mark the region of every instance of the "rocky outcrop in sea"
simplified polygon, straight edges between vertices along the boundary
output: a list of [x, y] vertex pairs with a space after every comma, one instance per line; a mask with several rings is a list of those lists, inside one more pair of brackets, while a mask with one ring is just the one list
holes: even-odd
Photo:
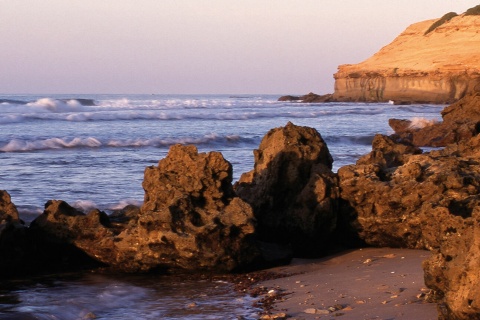
[[478, 6], [460, 15], [450, 13], [439, 19], [423, 21], [410, 26], [391, 43], [384, 47], [370, 58], [360, 63], [340, 65], [335, 76], [335, 90], [333, 98], [338, 101], [361, 101], [384, 102], [391, 100], [397, 103], [423, 102], [440, 104], [451, 103], [470, 93], [480, 90], [480, 58], [478, 51], [480, 44], [480, 19]]
[[[0, 191], [0, 276], [46, 271], [65, 271], [77, 267], [91, 268], [99, 266], [122, 272], [171, 271], [205, 271], [228, 272], [262, 267], [269, 264], [288, 262], [288, 256], [318, 257], [335, 246], [354, 246], [363, 245], [431, 250], [432, 256], [424, 262], [425, 282], [438, 301], [439, 315], [445, 319], [476, 319], [480, 314], [480, 293], [478, 287], [480, 264], [480, 141], [477, 111], [480, 107], [479, 94], [467, 96], [442, 111], [443, 122], [430, 125], [438, 129], [399, 129], [392, 136], [376, 135], [372, 144], [372, 151], [359, 159], [357, 163], [340, 168], [337, 174], [332, 172], [332, 158], [325, 142], [315, 129], [291, 124], [270, 130], [255, 151], [255, 167], [232, 186], [232, 166], [219, 152], [199, 153], [196, 147], [175, 145], [158, 165], [146, 168], [144, 182], [145, 198], [142, 207], [129, 206], [110, 215], [96, 209], [87, 213], [81, 212], [60, 200], [51, 200], [46, 203], [44, 212], [28, 226], [21, 221], [7, 191]], [[451, 137], [442, 141], [444, 148], [425, 152], [418, 147], [415, 135], [427, 136], [432, 133], [428, 139], [438, 142], [438, 137]]]

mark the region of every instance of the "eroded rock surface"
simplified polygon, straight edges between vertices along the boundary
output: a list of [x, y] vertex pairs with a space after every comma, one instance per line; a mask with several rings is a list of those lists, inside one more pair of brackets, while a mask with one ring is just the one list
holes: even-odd
[[465, 97], [453, 104], [443, 109], [441, 113], [443, 122], [427, 122], [419, 123], [419, 121], [392, 119], [389, 120], [389, 124], [395, 132], [402, 140], [407, 141], [417, 146], [424, 146], [441, 147], [453, 143], [465, 141], [476, 135], [480, 132], [480, 93], [475, 93]]
[[480, 314], [480, 293], [477, 285], [480, 267], [480, 234], [479, 230], [480, 214], [480, 137], [476, 136], [459, 144], [452, 144], [442, 150], [420, 153], [418, 148], [405, 144], [390, 137], [376, 135], [371, 153], [363, 157], [354, 165], [342, 167], [338, 173], [341, 192], [342, 205], [340, 221], [349, 221], [344, 230], [353, 230], [354, 234], [369, 245], [381, 247], [396, 247], [431, 250], [434, 254], [424, 264], [426, 286], [434, 289], [440, 300], [439, 314], [446, 319], [476, 319]]
[[252, 206], [258, 222], [258, 233], [261, 240], [265, 241], [291, 245], [295, 255], [306, 256], [314, 256], [324, 248], [336, 225], [336, 215], [338, 191], [336, 176], [331, 170], [333, 161], [327, 146], [318, 132], [314, 128], [296, 126], [289, 122], [285, 127], [276, 128], [269, 131], [262, 140], [258, 150], [254, 150], [255, 164], [253, 170], [242, 175], [239, 181], [235, 186], [237, 194], [244, 200]]
[[448, 227], [442, 233], [438, 234], [440, 244], [439, 249], [435, 250], [433, 255], [422, 264], [425, 272], [425, 284], [430, 288], [434, 290], [439, 299], [439, 319], [450, 319], [455, 320], [478, 319], [480, 316], [480, 288], [479, 284], [480, 268], [480, 207], [476, 206], [473, 211], [470, 217], [463, 218], [457, 217], [448, 221]]
[[145, 192], [145, 201], [141, 208], [130, 207], [110, 217], [96, 209], [85, 215], [62, 201], [50, 201], [46, 206], [44, 213], [32, 223], [32, 228], [54, 239], [73, 244], [91, 257], [116, 269], [129, 272], [144, 271], [155, 269], [178, 269], [194, 271], [208, 270], [213, 271], [230, 271], [246, 265], [258, 256], [258, 252], [251, 238], [255, 230], [252, 208], [234, 194], [232, 186], [232, 167], [219, 152], [198, 153], [196, 147], [175, 145], [171, 148], [166, 158], [160, 161], [158, 167], [146, 167], [143, 185]]
[[418, 148], [398, 143], [386, 136], [376, 135], [373, 144], [373, 151], [359, 160], [356, 165], [342, 167], [338, 172], [342, 199], [342, 215], [348, 217], [350, 225], [368, 245], [422, 249], [434, 249], [440, 246], [439, 235], [444, 234], [449, 227], [449, 221], [471, 216], [474, 207], [478, 204], [480, 188], [480, 164], [476, 159], [449, 154], [450, 151], [434, 151], [422, 154]]
[[19, 221], [19, 217], [17, 209], [15, 205], [11, 202], [11, 198], [7, 191], [3, 190], [0, 190], [0, 224], [3, 224], [9, 222], [17, 222]]
[[[443, 226], [437, 233], [438, 247], [433, 250], [433, 255], [423, 263], [425, 274], [425, 285], [434, 290], [439, 298], [439, 318], [460, 320], [469, 319], [478, 319], [480, 315], [480, 290], [478, 285], [480, 273], [480, 196], [475, 192], [468, 198], [457, 195], [458, 205], [448, 210], [443, 209], [443, 216], [437, 216]], [[464, 171], [463, 179], [471, 181], [467, 189], [474, 190], [471, 185], [479, 183], [478, 168], [480, 164], [480, 137], [478, 136], [460, 144], [449, 145], [442, 153], [457, 155], [464, 163], [468, 161], [469, 165], [476, 168], [475, 175]], [[462, 214], [452, 217], [452, 213], [460, 208]]]

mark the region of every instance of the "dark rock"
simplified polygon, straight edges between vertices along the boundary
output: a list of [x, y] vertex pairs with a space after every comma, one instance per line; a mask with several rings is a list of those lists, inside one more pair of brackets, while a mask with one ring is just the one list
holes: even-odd
[[10, 195], [5, 190], [0, 190], [0, 277], [14, 273], [17, 269], [23, 265], [28, 254], [27, 249], [26, 227], [23, 224], [19, 219], [18, 212], [15, 205], [11, 201]]
[[[423, 266], [425, 274], [425, 284], [434, 291], [439, 299], [439, 319], [477, 319], [480, 313], [480, 290], [478, 286], [480, 265], [480, 198], [478, 191], [480, 164], [480, 137], [478, 135], [469, 140], [458, 144], [452, 144], [437, 153], [441, 156], [457, 157], [461, 162], [460, 166], [461, 176], [457, 178], [457, 182], [463, 180], [465, 187], [459, 192], [455, 190], [450, 190], [450, 194], [456, 198], [447, 209], [441, 207], [442, 215], [432, 216], [428, 224], [433, 224], [437, 221], [442, 221], [437, 225], [442, 226], [435, 231], [439, 244], [433, 251], [432, 256], [424, 262]], [[466, 170], [467, 166], [470, 170]]]
[[287, 96], [282, 96], [277, 100], [280, 101], [296, 101], [300, 100], [300, 97], [299, 96], [285, 95]]
[[419, 123], [407, 120], [390, 119], [389, 124], [395, 132], [400, 138], [417, 146], [429, 146], [438, 147], [445, 146], [452, 143], [456, 143], [467, 140], [476, 135], [480, 132], [480, 93], [476, 93], [465, 97], [453, 104], [445, 108], [442, 112], [443, 121], [438, 123], [425, 121]]
[[454, 219], [450, 218], [438, 235], [440, 244], [439, 249], [435, 250], [430, 258], [423, 262], [425, 285], [434, 291], [438, 299], [439, 319], [452, 319], [457, 320], [478, 319], [480, 314], [480, 288], [479, 284], [480, 268], [480, 211], [477, 203], [470, 216], [465, 218], [458, 216]]
[[85, 215], [62, 201], [51, 201], [47, 203], [44, 213], [32, 222], [32, 228], [51, 242], [66, 243], [71, 244], [95, 259], [118, 270], [129, 272], [146, 271], [157, 269], [180, 269], [192, 271], [231, 271], [245, 266], [258, 257], [259, 253], [252, 239], [255, 230], [252, 208], [234, 194], [232, 186], [232, 169], [230, 164], [217, 152], [199, 154], [194, 146], [184, 146], [176, 145], [171, 148], [167, 157], [159, 162], [159, 167], [146, 167], [143, 185], [145, 192], [145, 200], [141, 209], [131, 206], [109, 217], [101, 211], [94, 210]]
[[[348, 222], [343, 230], [350, 230], [352, 237], [356, 236], [370, 245], [379, 246], [430, 249], [434, 254], [424, 262], [425, 284], [434, 291], [439, 303], [439, 319], [478, 319], [480, 312], [480, 291], [478, 287], [480, 264], [480, 135], [475, 134], [477, 130], [479, 95], [473, 95], [443, 110], [443, 123], [415, 131], [411, 129], [411, 122], [391, 119], [390, 124], [399, 134], [391, 137], [375, 136], [371, 153], [363, 157], [354, 165], [343, 167], [338, 171], [341, 194], [341, 206], [340, 223]], [[425, 141], [448, 145], [442, 150], [420, 153], [405, 140], [419, 144], [425, 134]], [[410, 135], [410, 139], [405, 139], [405, 131]]]
[[329, 94], [321, 95], [315, 94], [310, 92], [306, 95], [300, 97], [300, 100], [305, 103], [316, 103], [333, 102], [333, 94]]
[[307, 94], [302, 96], [295, 96], [289, 95], [283, 96], [278, 99], [278, 101], [300, 101], [306, 103], [317, 103], [332, 102], [334, 101], [333, 96], [332, 94], [318, 95], [318, 94], [311, 93], [311, 92]]
[[0, 224], [3, 224], [9, 222], [17, 222], [19, 221], [19, 217], [17, 209], [15, 205], [11, 202], [11, 198], [7, 191], [1, 190], [0, 191]]
[[259, 253], [251, 240], [255, 230], [254, 216], [251, 207], [245, 202], [235, 195], [232, 185], [232, 166], [219, 152], [198, 153], [196, 147], [175, 145], [171, 148], [166, 158], [160, 161], [158, 167], [148, 167], [145, 171], [145, 178], [143, 184], [145, 191], [144, 203], [141, 209], [142, 213], [138, 224], [147, 230], [157, 225], [159, 230], [154, 233], [155, 243], [165, 251], [161, 260], [167, 260], [168, 264], [189, 270], [213, 269], [230, 271], [250, 263]]
[[[343, 167], [338, 172], [341, 192], [343, 221], [350, 221], [349, 226], [356, 231], [359, 237], [369, 245], [423, 249], [439, 248], [439, 236], [448, 226], [448, 221], [457, 217], [469, 217], [478, 200], [480, 189], [480, 164], [472, 159], [450, 155], [442, 150], [418, 155], [418, 149], [397, 143], [387, 137], [378, 137], [373, 141], [390, 141], [391, 148], [378, 149], [374, 147], [372, 153], [360, 159], [357, 164]], [[385, 146], [384, 142], [376, 146]]]
[[331, 171], [333, 161], [328, 149], [320, 134], [314, 128], [300, 127], [289, 123], [284, 127], [270, 130], [262, 140], [258, 150], [254, 150], [255, 162], [254, 169], [242, 175], [239, 181], [235, 186], [237, 194], [253, 207], [258, 223], [258, 233], [261, 240], [267, 242], [273, 242], [292, 246], [294, 254], [298, 256], [314, 256], [323, 250], [336, 225], [336, 206], [338, 193], [336, 176]]

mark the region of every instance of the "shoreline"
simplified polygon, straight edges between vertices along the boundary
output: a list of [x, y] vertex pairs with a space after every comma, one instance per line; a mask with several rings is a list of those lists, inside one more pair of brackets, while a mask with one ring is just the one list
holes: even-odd
[[294, 259], [291, 264], [266, 270], [278, 274], [277, 278], [256, 283], [251, 290], [262, 288], [268, 292], [263, 299], [272, 300], [273, 304], [264, 306], [265, 314], [261, 319], [340, 319], [344, 320], [367, 319], [403, 319], [432, 320], [438, 317], [436, 303], [428, 302], [431, 291], [425, 287], [423, 276], [422, 261], [430, 256], [430, 252], [422, 250], [382, 248], [363, 248], [344, 251], [324, 258], [311, 260], [301, 259]]

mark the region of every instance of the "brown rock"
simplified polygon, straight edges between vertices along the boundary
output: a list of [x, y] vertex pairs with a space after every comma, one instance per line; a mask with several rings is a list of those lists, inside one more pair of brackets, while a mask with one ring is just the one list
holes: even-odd
[[258, 150], [254, 150], [255, 162], [254, 169], [242, 175], [235, 187], [238, 195], [252, 206], [258, 222], [258, 233], [261, 240], [268, 242], [292, 245], [295, 255], [311, 256], [315, 255], [324, 248], [325, 242], [330, 236], [336, 224], [336, 207], [338, 194], [336, 177], [331, 170], [333, 160], [327, 146], [318, 132], [312, 128], [296, 126], [289, 122], [286, 126], [270, 130], [262, 140]]
[[449, 222], [448, 228], [438, 235], [439, 236], [440, 246], [430, 258], [423, 262], [423, 266], [425, 273], [425, 284], [430, 288], [434, 290], [435, 294], [439, 299], [438, 303], [439, 319], [451, 319], [455, 320], [478, 319], [480, 316], [480, 288], [479, 284], [480, 268], [480, 207], [476, 206], [473, 211], [471, 216], [466, 218], [458, 217], [453, 221]]
[[232, 179], [232, 169], [230, 164], [217, 152], [199, 154], [194, 146], [184, 146], [176, 145], [171, 148], [167, 157], [159, 162], [159, 167], [146, 167], [143, 185], [145, 192], [145, 200], [142, 208], [129, 207], [109, 217], [96, 209], [85, 215], [61, 201], [51, 201], [47, 203], [44, 213], [32, 222], [32, 227], [40, 233], [58, 241], [72, 244], [93, 258], [116, 269], [131, 272], [173, 268], [194, 271], [206, 270], [215, 271], [230, 271], [248, 264], [257, 257], [258, 252], [250, 239], [255, 231], [253, 214], [250, 206], [235, 196], [231, 183]]
[[480, 132], [480, 93], [477, 93], [466, 96], [457, 102], [445, 108], [442, 112], [443, 121], [437, 123], [431, 122], [419, 127], [414, 125], [412, 121], [404, 120], [390, 119], [389, 124], [395, 132], [398, 137], [417, 146], [429, 146], [438, 147], [445, 146], [452, 143], [456, 143], [467, 140], [476, 135]]
[[[450, 178], [452, 186], [462, 181], [467, 185], [462, 192], [450, 192], [456, 199], [448, 209], [443, 211], [443, 216], [432, 217], [431, 223], [437, 219], [442, 221], [438, 230], [434, 230], [439, 242], [432, 255], [423, 265], [425, 273], [425, 285], [434, 290], [435, 296], [439, 298], [439, 318], [460, 320], [467, 319], [477, 319], [480, 314], [480, 291], [478, 286], [480, 266], [480, 203], [477, 188], [479, 181], [480, 135], [459, 144], [453, 144], [438, 153], [443, 156], [448, 155], [458, 157], [461, 162], [459, 164], [461, 176], [456, 179]], [[472, 195], [466, 196], [467, 189]], [[453, 212], [455, 217], [450, 216]]]
[[[473, 209], [478, 204], [480, 187], [480, 164], [470, 158], [450, 154], [446, 151], [437, 151], [418, 155], [417, 149], [393, 142], [390, 138], [377, 136], [374, 141], [374, 147], [372, 152], [358, 161], [356, 165], [342, 167], [338, 173], [342, 200], [341, 221], [349, 221], [349, 227], [354, 229], [362, 240], [371, 245], [424, 249], [433, 249], [440, 247], [439, 236], [459, 217], [470, 217]], [[385, 141], [391, 142], [391, 148], [385, 148]]]
[[15, 205], [11, 202], [11, 198], [7, 191], [1, 190], [0, 191], [0, 224], [5, 224], [3, 223], [15, 221], [17, 222], [19, 221], [19, 217], [18, 212]]

